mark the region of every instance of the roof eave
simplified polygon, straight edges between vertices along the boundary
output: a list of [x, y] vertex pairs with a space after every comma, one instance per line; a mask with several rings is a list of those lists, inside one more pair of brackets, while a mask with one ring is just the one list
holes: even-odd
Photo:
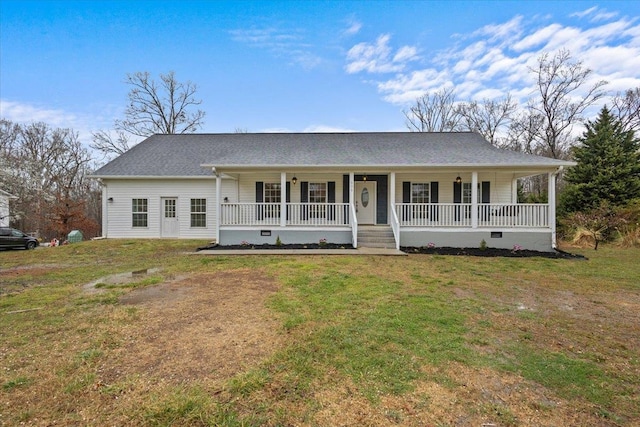
[[96, 179], [128, 179], [139, 180], [146, 179], [153, 180], [168, 179], [197, 180], [201, 179], [206, 180], [211, 180], [216, 178], [213, 175], [209, 176], [189, 175], [177, 176], [145, 175], [90, 175], [89, 178]]

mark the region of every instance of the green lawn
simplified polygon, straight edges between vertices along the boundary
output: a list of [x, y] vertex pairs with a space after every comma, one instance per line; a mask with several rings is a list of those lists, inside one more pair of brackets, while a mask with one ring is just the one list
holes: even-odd
[[[588, 256], [589, 260], [555, 260], [540, 258], [483, 258], [429, 255], [398, 257], [366, 256], [208, 256], [187, 254], [204, 242], [102, 240], [55, 248], [0, 252], [0, 425], [206, 425], [502, 425], [639, 425], [640, 416], [640, 250], [605, 247], [598, 250], [573, 250]], [[239, 294], [265, 290], [260, 305], [270, 326], [268, 352], [243, 359], [237, 349], [250, 340], [240, 328], [233, 348], [228, 337], [216, 344], [229, 353], [228, 364], [237, 366], [225, 376], [219, 366], [197, 366], [198, 374], [175, 379], [180, 372], [179, 357], [169, 372], [165, 365], [120, 365], [118, 360], [136, 361], [131, 353], [133, 337], [139, 337], [138, 352], [162, 342], [168, 354], [174, 351], [170, 338], [195, 334], [185, 351], [197, 352], [200, 341], [218, 332], [189, 330], [189, 317], [173, 318], [171, 300], [162, 306], [125, 304], [122, 297], [178, 279], [182, 285], [193, 279], [212, 292], [210, 303], [221, 303], [215, 288], [222, 283]], [[162, 269], [121, 284], [98, 284], [98, 292], [88, 292], [85, 285], [108, 275], [152, 268]], [[240, 304], [220, 322], [235, 326], [259, 307]], [[219, 309], [193, 308], [194, 323], [216, 315]], [[166, 316], [155, 327], [151, 316]]]

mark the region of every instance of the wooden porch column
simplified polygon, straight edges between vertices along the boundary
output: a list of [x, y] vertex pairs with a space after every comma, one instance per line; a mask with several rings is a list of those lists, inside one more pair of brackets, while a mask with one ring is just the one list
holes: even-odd
[[221, 183], [222, 179], [219, 173], [217, 173], [214, 168], [214, 173], [216, 177], [216, 189], [215, 224], [216, 222], [215, 229], [215, 239], [217, 244], [220, 244], [220, 232], [221, 210]]
[[472, 217], [471, 218], [472, 228], [474, 229], [478, 227], [478, 174], [476, 171], [472, 171], [471, 194], [471, 200], [472, 206], [471, 213]]
[[548, 173], [548, 213], [549, 217], [548, 219], [551, 230], [551, 238], [552, 248], [556, 248], [556, 185], [556, 176], [559, 171], [555, 172]]
[[280, 227], [286, 227], [286, 217], [287, 219], [286, 210], [287, 209], [286, 202], [286, 172], [281, 172], [281, 190], [280, 195], [281, 199], [280, 214]]

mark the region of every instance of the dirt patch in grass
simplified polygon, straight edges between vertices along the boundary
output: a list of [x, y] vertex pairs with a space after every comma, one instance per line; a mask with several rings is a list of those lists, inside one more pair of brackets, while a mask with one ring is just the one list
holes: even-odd
[[125, 376], [139, 374], [177, 383], [226, 379], [246, 369], [273, 352], [279, 346], [278, 325], [265, 308], [265, 299], [278, 289], [275, 284], [258, 271], [242, 270], [207, 274], [197, 274], [185, 279], [135, 290], [121, 298], [121, 303], [135, 307], [137, 320], [124, 331], [126, 342], [102, 370], [103, 382], [112, 383]]
[[0, 268], [0, 296], [10, 294], [17, 293], [39, 284], [39, 278], [48, 276], [54, 271], [62, 270], [67, 267], [64, 265], [50, 264], [34, 264], [32, 265], [20, 266], [8, 268]]
[[543, 387], [516, 375], [502, 373], [486, 368], [474, 368], [453, 362], [449, 366], [436, 369], [428, 368], [427, 375], [435, 379], [416, 382], [413, 392], [398, 396], [388, 395], [381, 396], [379, 402], [374, 404], [359, 393], [357, 386], [349, 382], [329, 390], [324, 390], [315, 396], [321, 409], [315, 414], [314, 420], [317, 425], [368, 426], [400, 425], [405, 426], [429, 426], [433, 425], [462, 426], [528, 426], [593, 425], [592, 409], [587, 405], [579, 409], [574, 402], [570, 404], [564, 399], [551, 393]]

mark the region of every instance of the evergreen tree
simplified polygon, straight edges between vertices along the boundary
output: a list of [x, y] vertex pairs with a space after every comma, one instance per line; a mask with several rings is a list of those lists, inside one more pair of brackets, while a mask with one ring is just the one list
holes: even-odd
[[568, 170], [565, 177], [568, 184], [561, 197], [561, 212], [568, 213], [581, 211], [585, 212], [600, 206], [604, 201], [614, 207], [623, 206], [633, 199], [640, 198], [640, 141], [636, 139], [632, 131], [625, 131], [623, 126], [609, 111], [606, 106], [601, 111], [597, 119], [593, 122], [589, 121], [586, 125], [587, 129], [579, 140], [581, 144], [574, 148], [574, 158], [578, 165]]

